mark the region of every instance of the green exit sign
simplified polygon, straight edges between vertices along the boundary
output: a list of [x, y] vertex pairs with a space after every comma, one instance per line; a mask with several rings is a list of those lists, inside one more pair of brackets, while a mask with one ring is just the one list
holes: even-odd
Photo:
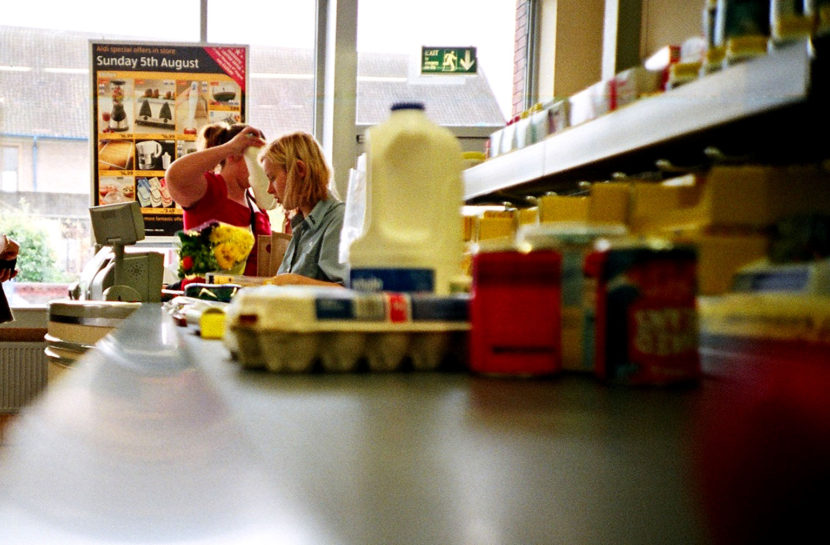
[[476, 47], [430, 47], [422, 46], [421, 71], [422, 74], [475, 74], [477, 70]]

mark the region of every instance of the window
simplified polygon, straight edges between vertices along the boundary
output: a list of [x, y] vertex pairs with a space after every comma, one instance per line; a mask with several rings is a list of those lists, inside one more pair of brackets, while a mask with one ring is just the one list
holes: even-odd
[[[381, 0], [359, 0], [357, 45], [358, 53], [358, 123], [369, 125], [385, 120], [392, 102], [399, 100], [418, 100], [424, 102], [429, 116], [441, 125], [456, 126], [482, 125], [486, 126], [503, 125], [505, 119], [511, 117], [512, 100], [514, 40], [516, 0], [501, 0], [484, 4], [479, 0], [421, 0], [417, 2]], [[453, 48], [476, 47], [475, 75], [421, 75], [421, 46]]]
[[270, 0], [266, 3], [259, 0], [208, 0], [207, 42], [221, 44], [248, 44], [250, 53], [248, 106], [249, 110], [248, 121], [262, 130], [269, 140], [282, 134], [299, 130], [313, 132], [315, 16], [317, 0]]
[[18, 180], [19, 176], [18, 169], [18, 160], [20, 151], [18, 146], [2, 145], [0, 148], [0, 191], [9, 193], [18, 192]]
[[[125, 11], [122, 5], [103, 0], [78, 0], [71, 2], [27, 0], [4, 12], [0, 32], [0, 167], [0, 230], [13, 225], [33, 231], [45, 245], [42, 262], [55, 269], [34, 279], [18, 276], [13, 305], [41, 304], [66, 294], [66, 285], [78, 279], [94, 251], [89, 221], [90, 189], [92, 184], [89, 40], [102, 40], [234, 44], [249, 44], [248, 122], [262, 128], [269, 139], [293, 130], [315, 131], [315, 109], [320, 102], [315, 86], [317, 29], [318, 0], [144, 0]], [[417, 4], [400, 0], [359, 0], [340, 0], [358, 24], [357, 112], [354, 130], [384, 120], [395, 97], [428, 98], [426, 108], [449, 112], [449, 117], [435, 120], [455, 130], [466, 127], [480, 128], [483, 133], [503, 123], [511, 104], [514, 0], [490, 2], [485, 10], [477, 0], [420, 0]], [[422, 77], [417, 72], [420, 45], [476, 46], [479, 66], [475, 76]], [[56, 283], [52, 291], [39, 288], [40, 298], [27, 296], [24, 283]], [[422, 12], [432, 13], [432, 18], [419, 18]]]

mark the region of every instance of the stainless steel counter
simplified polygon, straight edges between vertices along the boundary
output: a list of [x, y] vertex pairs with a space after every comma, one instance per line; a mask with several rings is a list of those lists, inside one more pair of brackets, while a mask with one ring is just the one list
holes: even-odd
[[22, 413], [10, 435], [11, 446], [0, 461], [0, 542], [5, 543], [154, 543], [231, 543], [396, 544], [507, 544], [708, 543], [696, 482], [695, 458], [701, 405], [729, 390], [728, 382], [708, 379], [697, 388], [633, 389], [600, 385], [592, 377], [565, 375], [547, 380], [499, 379], [441, 372], [284, 375], [242, 370], [233, 362], [221, 341], [201, 340], [193, 329], [176, 326], [159, 305], [145, 304]]

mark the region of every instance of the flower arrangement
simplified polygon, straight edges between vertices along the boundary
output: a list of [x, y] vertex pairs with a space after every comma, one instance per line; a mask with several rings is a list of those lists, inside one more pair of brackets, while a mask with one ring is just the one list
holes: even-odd
[[254, 245], [254, 238], [249, 229], [235, 226], [216, 221], [211, 221], [194, 229], [179, 231], [177, 235], [180, 243], [178, 276], [182, 278], [203, 275], [208, 272], [224, 271], [233, 274], [242, 274], [248, 257]]

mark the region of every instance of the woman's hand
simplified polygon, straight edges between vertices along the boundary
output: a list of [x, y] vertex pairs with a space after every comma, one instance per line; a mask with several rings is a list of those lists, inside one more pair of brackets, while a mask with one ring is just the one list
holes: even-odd
[[262, 137], [262, 132], [253, 127], [248, 126], [241, 131], [229, 141], [225, 144], [230, 154], [243, 155], [246, 149], [251, 146], [260, 147], [264, 146], [266, 142]]
[[18, 272], [14, 267], [14, 263], [19, 253], [19, 244], [5, 235], [0, 235], [0, 283], [14, 278]]

